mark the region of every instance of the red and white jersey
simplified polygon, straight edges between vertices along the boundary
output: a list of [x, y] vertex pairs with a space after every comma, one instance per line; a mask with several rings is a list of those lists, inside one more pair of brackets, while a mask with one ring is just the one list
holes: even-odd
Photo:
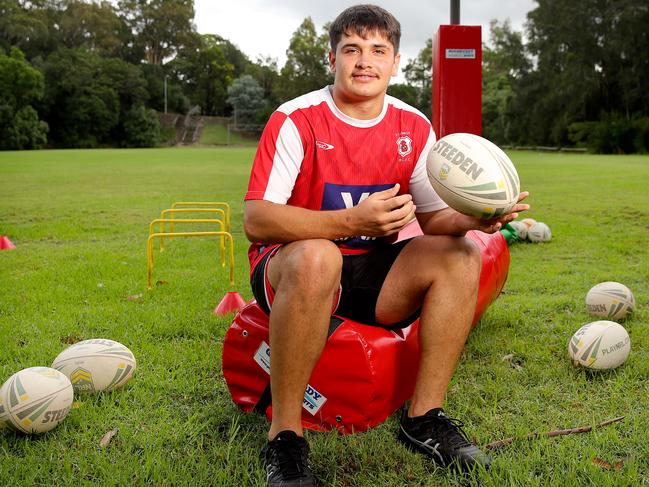
[[[436, 140], [430, 123], [421, 112], [393, 97], [386, 95], [382, 112], [373, 120], [358, 120], [345, 115], [335, 106], [329, 86], [284, 103], [271, 116], [263, 132], [252, 168], [246, 200], [263, 200], [315, 210], [334, 210], [352, 207], [372, 194], [400, 184], [400, 194], [410, 193], [419, 213], [441, 210], [447, 206], [434, 191], [427, 178], [426, 156]], [[382, 238], [355, 236], [336, 241], [343, 253], [365, 252], [380, 242]]]

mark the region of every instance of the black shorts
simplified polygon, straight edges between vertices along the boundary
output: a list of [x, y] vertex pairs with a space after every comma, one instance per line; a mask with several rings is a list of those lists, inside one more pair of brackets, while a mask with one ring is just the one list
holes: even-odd
[[[343, 255], [343, 262], [340, 288], [332, 308], [332, 314], [351, 319], [360, 323], [388, 328], [402, 328], [407, 326], [419, 317], [419, 310], [403, 321], [393, 324], [384, 325], [376, 322], [375, 311], [379, 294], [388, 273], [396, 259], [409, 240], [404, 240], [393, 244], [384, 244], [367, 253], [355, 255]], [[256, 300], [263, 311], [270, 314], [274, 297], [274, 291], [270, 285], [267, 275], [267, 263], [282, 245], [277, 244], [265, 249], [265, 254], [257, 263], [251, 273], [251, 287]]]

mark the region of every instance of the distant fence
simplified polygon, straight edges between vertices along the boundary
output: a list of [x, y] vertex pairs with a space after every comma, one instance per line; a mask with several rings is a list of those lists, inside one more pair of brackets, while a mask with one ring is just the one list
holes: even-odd
[[166, 134], [167, 143], [171, 145], [185, 145], [196, 144], [200, 139], [205, 117], [201, 117], [199, 107], [193, 107], [187, 114], [167, 113], [157, 113], [158, 117], [163, 133]]
[[540, 146], [524, 146], [502, 145], [501, 148], [508, 150], [534, 151], [541, 152], [555, 152], [578, 153], [586, 153], [589, 151], [585, 148], [558, 147]]

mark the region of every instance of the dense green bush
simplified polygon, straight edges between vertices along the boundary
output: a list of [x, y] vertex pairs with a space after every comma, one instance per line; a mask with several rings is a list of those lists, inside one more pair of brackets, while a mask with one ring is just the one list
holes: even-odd
[[0, 149], [36, 149], [41, 147], [47, 142], [48, 124], [41, 121], [37, 112], [32, 105], [38, 104], [42, 98], [44, 88], [43, 75], [29, 64], [21, 50], [13, 46], [7, 55], [0, 53]]
[[0, 147], [19, 150], [28, 149], [41, 149], [47, 142], [48, 124], [39, 119], [38, 114], [34, 108], [30, 106], [25, 106], [17, 111], [14, 116], [12, 121], [2, 135], [0, 143]]
[[635, 120], [634, 127], [635, 127], [634, 140], [634, 146], [637, 152], [649, 153], [649, 117], [643, 117]]
[[124, 116], [123, 127], [125, 137], [123, 143], [124, 147], [153, 147], [158, 145], [160, 141], [160, 123], [154, 110], [148, 109], [143, 105], [136, 105], [126, 112]]
[[649, 152], [649, 117], [629, 118], [618, 115], [604, 115], [601, 120], [574, 123], [569, 126], [569, 137], [572, 142], [586, 147], [593, 153], [626, 154], [638, 152], [643, 153]]

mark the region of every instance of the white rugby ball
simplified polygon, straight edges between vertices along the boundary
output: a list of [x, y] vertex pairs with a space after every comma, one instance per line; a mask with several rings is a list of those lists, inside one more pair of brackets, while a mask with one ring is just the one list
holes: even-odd
[[450, 207], [462, 213], [483, 219], [489, 219], [507, 212], [517, 203], [520, 190], [520, 181], [514, 165], [505, 153], [493, 143], [477, 135], [465, 133], [454, 133], [441, 138], [434, 145], [427, 156], [427, 174], [432, 186], [438, 194]]
[[518, 236], [520, 240], [525, 240], [527, 239], [528, 231], [528, 226], [520, 221], [515, 220], [509, 223], [516, 231]]
[[0, 430], [4, 428], [10, 427], [8, 411], [4, 401], [5, 390], [9, 381], [6, 381], [0, 388]]
[[528, 228], [528, 229], [532, 227], [533, 225], [537, 223], [537, 222], [535, 219], [531, 218], [526, 218], [521, 220], [521, 223], [525, 224]]
[[568, 345], [568, 352], [570, 357], [575, 365], [581, 365], [589, 369], [604, 370], [612, 369], [624, 363], [628, 357], [630, 350], [630, 338], [626, 330], [620, 324], [610, 321], [595, 321], [581, 327], [572, 337]]
[[0, 427], [6, 427], [26, 433], [41, 433], [49, 431], [58, 425], [68, 414], [72, 405], [74, 395], [72, 385], [67, 377], [57, 370], [46, 367], [30, 367], [14, 374], [5, 382], [0, 390]]
[[528, 240], [535, 243], [548, 242], [552, 239], [552, 235], [551, 231], [548, 225], [542, 222], [535, 222], [529, 229], [528, 227], [527, 236]]
[[64, 373], [70, 380], [76, 392], [95, 392], [114, 389], [120, 387], [130, 380], [136, 369], [136, 360], [133, 354], [127, 347], [116, 341], [105, 339], [89, 339], [72, 345], [59, 354], [53, 362], [52, 367]]
[[633, 312], [635, 308], [635, 300], [634, 296], [628, 287], [618, 282], [607, 281], [596, 285], [589, 290], [586, 296], [586, 305], [588, 313], [594, 316], [606, 317], [612, 319], [619, 320], [624, 318], [629, 314]]

